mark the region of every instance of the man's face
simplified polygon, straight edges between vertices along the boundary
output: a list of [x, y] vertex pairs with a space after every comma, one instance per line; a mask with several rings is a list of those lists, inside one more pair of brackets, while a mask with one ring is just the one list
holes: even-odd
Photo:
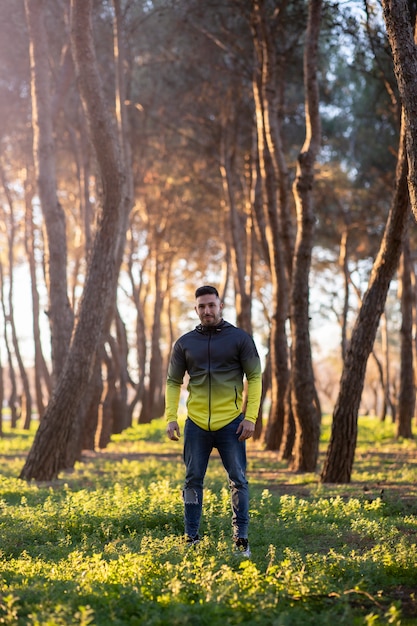
[[223, 304], [217, 296], [213, 294], [208, 294], [197, 297], [195, 309], [203, 326], [215, 326], [222, 320], [222, 314]]

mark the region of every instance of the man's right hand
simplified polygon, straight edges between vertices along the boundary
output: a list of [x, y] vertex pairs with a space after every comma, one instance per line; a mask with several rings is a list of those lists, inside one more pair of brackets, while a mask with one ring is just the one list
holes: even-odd
[[180, 436], [180, 429], [177, 421], [172, 421], [167, 424], [166, 432], [170, 440], [177, 441], [179, 440]]

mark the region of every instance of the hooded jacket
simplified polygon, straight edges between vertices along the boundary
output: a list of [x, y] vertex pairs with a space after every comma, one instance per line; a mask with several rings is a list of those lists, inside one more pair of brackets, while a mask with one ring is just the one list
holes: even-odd
[[262, 376], [260, 360], [254, 341], [249, 334], [223, 320], [215, 327], [199, 325], [193, 330], [180, 337], [174, 345], [169, 363], [166, 387], [166, 418], [168, 422], [176, 421], [181, 388], [186, 371], [189, 376], [187, 406], [187, 416], [200, 427], [206, 430], [218, 430], [235, 419], [242, 411], [244, 381], [244, 374], [248, 382], [245, 418], [255, 423], [257, 419], [261, 396]]

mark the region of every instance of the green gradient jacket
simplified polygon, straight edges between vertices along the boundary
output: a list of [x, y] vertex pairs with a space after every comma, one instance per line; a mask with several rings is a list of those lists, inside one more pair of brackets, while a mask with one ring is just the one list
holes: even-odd
[[169, 366], [166, 387], [166, 418], [168, 422], [177, 420], [177, 413], [182, 383], [186, 372], [189, 374], [187, 409], [187, 414], [197, 425], [206, 430], [217, 430], [234, 420], [242, 412], [243, 380], [245, 374], [248, 382], [247, 401], [245, 411], [245, 418], [253, 422], [257, 419], [261, 396], [262, 378], [260, 359], [253, 340], [248, 333], [223, 320], [217, 327], [198, 326], [178, 339], [173, 348]]

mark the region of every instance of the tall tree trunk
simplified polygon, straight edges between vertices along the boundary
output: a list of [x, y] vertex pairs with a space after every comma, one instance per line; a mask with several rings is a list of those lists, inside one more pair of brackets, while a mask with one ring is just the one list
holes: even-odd
[[[247, 227], [251, 225], [251, 212], [249, 203], [249, 211], [247, 204], [239, 210], [236, 189], [237, 185], [234, 179], [235, 175], [234, 168], [235, 145], [238, 140], [235, 135], [231, 136], [231, 129], [235, 129], [234, 112], [230, 104], [226, 111], [222, 130], [221, 161], [220, 170], [223, 183], [224, 195], [228, 209], [226, 213], [228, 219], [225, 226], [226, 234], [230, 233], [231, 240], [230, 245], [233, 274], [235, 286], [235, 295], [237, 325], [252, 334], [251, 303], [252, 271], [252, 229]], [[231, 101], [235, 101], [236, 95], [232, 94]]]
[[258, 158], [259, 167], [253, 166], [254, 181], [259, 174], [261, 190], [256, 181], [254, 187], [254, 208], [258, 207], [257, 195], [261, 193], [263, 212], [261, 219], [265, 229], [266, 256], [269, 260], [271, 276], [273, 312], [271, 316], [270, 341], [271, 391], [271, 407], [265, 435], [266, 448], [270, 450], [278, 450], [281, 444], [285, 413], [285, 397], [289, 379], [288, 348], [286, 329], [286, 324], [288, 317], [288, 270], [283, 234], [283, 215], [284, 207], [279, 204], [283, 199], [280, 190], [285, 189], [285, 173], [280, 159], [281, 155], [271, 154], [271, 150], [279, 150], [280, 137], [274, 135], [279, 129], [271, 124], [277, 113], [275, 105], [278, 81], [275, 62], [275, 55], [271, 41], [271, 35], [264, 10], [264, 1], [254, 1], [251, 23], [255, 50], [255, 69], [253, 81], [253, 88], [257, 133]]
[[139, 419], [139, 423], [148, 423], [153, 419], [163, 414], [163, 406], [161, 406], [162, 394], [162, 358], [160, 346], [161, 332], [161, 318], [164, 295], [166, 292], [162, 285], [161, 267], [159, 267], [158, 256], [155, 261], [156, 265], [155, 270], [155, 285], [151, 347], [148, 383], [145, 389], [143, 402]]
[[321, 22], [321, 0], [309, 0], [309, 14], [304, 55], [304, 68], [306, 127], [306, 139], [298, 159], [297, 172], [293, 187], [297, 213], [297, 232], [294, 256], [290, 303], [290, 316], [292, 343], [291, 352], [291, 403], [296, 429], [294, 448], [293, 468], [297, 471], [312, 471], [316, 470], [320, 432], [320, 411], [317, 403], [309, 331], [309, 282], [315, 218], [313, 207], [312, 189], [314, 178], [314, 166], [321, 139], [317, 69], [318, 42]]
[[47, 232], [47, 283], [49, 295], [49, 309], [48, 313], [51, 327], [52, 357], [54, 384], [62, 371], [67, 354], [73, 328], [73, 315], [67, 293], [67, 249], [65, 216], [57, 196], [57, 187], [51, 99], [51, 90], [49, 72], [49, 56], [46, 31], [44, 23], [44, 0], [25, 0], [25, 9], [30, 41], [31, 83], [32, 105], [33, 143], [34, 160], [39, 191], [39, 195]]
[[3, 415], [4, 395], [4, 374], [1, 356], [1, 353], [0, 356], [0, 438], [4, 437], [3, 436]]
[[48, 400], [51, 393], [51, 377], [44, 357], [41, 340], [40, 321], [40, 308], [36, 269], [35, 252], [35, 227], [33, 219], [33, 214], [32, 203], [34, 191], [28, 174], [24, 183], [25, 205], [25, 247], [29, 265], [32, 305], [33, 316], [32, 321], [32, 325], [34, 344], [34, 382], [37, 410], [39, 419], [42, 419], [45, 409], [44, 394]]
[[[117, 236], [116, 265], [116, 273], [119, 273], [125, 248], [128, 219], [133, 202], [133, 186], [132, 159], [126, 103], [129, 98], [126, 85], [126, 69], [128, 65], [126, 61], [123, 17], [120, 0], [113, 0], [115, 18], [113, 24], [113, 51], [115, 63], [115, 108], [116, 124], [124, 172], [121, 211]], [[111, 433], [124, 428], [128, 421], [127, 388], [127, 367], [128, 349], [121, 330], [117, 307], [117, 284], [114, 285], [113, 304], [108, 316], [105, 337], [109, 339], [112, 351], [108, 357], [116, 360], [111, 366], [111, 371], [115, 377], [113, 385], [107, 386], [106, 400], [106, 411], [101, 413], [101, 428]], [[90, 400], [88, 411], [91, 420], [95, 414]], [[116, 326], [116, 340], [111, 335], [112, 321]], [[72, 458], [76, 458], [77, 451], [73, 445]], [[106, 426], [103, 422], [108, 419], [112, 422]], [[83, 415], [88, 408], [83, 406]], [[91, 398], [98, 398], [97, 394], [93, 394]], [[102, 446], [105, 439], [100, 437]], [[97, 403], [97, 418], [99, 408]], [[80, 445], [83, 438], [81, 434]], [[104, 354], [105, 347], [101, 353]], [[111, 398], [107, 394], [111, 393]]]
[[383, 13], [394, 62], [394, 68], [402, 104], [407, 145], [408, 167], [408, 186], [412, 212], [417, 221], [417, 91], [417, 55], [414, 32], [415, 24], [415, 15], [410, 14], [411, 3], [407, 0], [382, 0]]
[[343, 309], [341, 323], [341, 347], [342, 361], [345, 357], [347, 348], [347, 331], [349, 307], [349, 293], [350, 277], [348, 263], [348, 242], [349, 230], [346, 223], [341, 237], [339, 257], [339, 265], [342, 269], [344, 288], [344, 292]]
[[128, 383], [129, 377], [127, 364], [128, 354], [128, 345], [126, 328], [122, 318], [117, 308], [115, 317], [116, 333], [116, 340], [114, 341], [112, 353], [114, 358], [117, 375], [117, 391], [113, 406], [114, 415], [113, 416], [113, 428], [112, 433], [120, 433], [129, 426], [128, 387]]
[[102, 210], [92, 253], [88, 267], [86, 281], [80, 306], [78, 321], [64, 370], [36, 434], [35, 439], [19, 477], [26, 479], [50, 480], [56, 477], [63, 467], [69, 439], [73, 431], [73, 421], [78, 418], [80, 404], [88, 386], [93, 371], [97, 351], [101, 343], [109, 310], [113, 302], [117, 277], [117, 262], [123, 182], [118, 142], [113, 132], [113, 123], [103, 94], [93, 40], [91, 12], [93, 0], [72, 0], [72, 37], [79, 87], [88, 120], [91, 139], [96, 154], [102, 188]]
[[385, 381], [384, 390], [384, 408], [383, 419], [385, 419], [389, 411], [392, 419], [395, 423], [396, 413], [396, 408], [392, 398], [393, 396], [391, 389], [391, 375], [390, 356], [389, 333], [386, 313], [384, 312], [381, 317], [380, 329], [381, 329], [382, 356], [385, 373], [384, 379]]
[[412, 438], [412, 419], [414, 415], [416, 390], [415, 385], [415, 377], [413, 357], [413, 305], [415, 296], [412, 284], [411, 275], [412, 270], [411, 263], [409, 241], [407, 237], [404, 243], [400, 266], [400, 293], [402, 317], [401, 332], [401, 356], [400, 379], [400, 388], [398, 402], [397, 421], [397, 437]]
[[32, 398], [28, 375], [26, 371], [20, 349], [16, 328], [14, 310], [14, 255], [16, 228], [14, 205], [13, 200], [2, 164], [0, 164], [0, 176], [9, 211], [8, 220], [8, 231], [7, 235], [8, 243], [8, 268], [9, 276], [8, 299], [8, 310], [7, 321], [10, 326], [12, 342], [15, 356], [18, 365], [23, 391], [21, 398], [20, 405], [22, 424], [23, 429], [29, 429], [32, 415]]
[[1, 305], [4, 321], [4, 339], [7, 355], [8, 368], [10, 392], [8, 400], [8, 404], [10, 409], [11, 428], [16, 428], [18, 419], [18, 406], [17, 387], [16, 374], [13, 361], [7, 329], [8, 327], [8, 315], [6, 307], [6, 298], [4, 290], [4, 277], [3, 266], [0, 259], [0, 283]]
[[407, 182], [408, 169], [405, 142], [405, 115], [402, 119], [396, 176], [396, 189], [380, 248], [373, 267], [367, 291], [364, 296], [360, 310], [354, 326], [342, 373], [338, 397], [334, 410], [331, 437], [321, 477], [323, 483], [349, 483], [351, 477], [357, 438], [357, 419], [364, 382], [367, 361], [373, 346], [379, 322], [383, 312], [390, 282], [397, 268], [406, 231], [409, 215], [409, 200]]
[[102, 376], [102, 359], [97, 357], [95, 361], [94, 368], [87, 391], [83, 401], [83, 427], [80, 439], [79, 451], [86, 450], [94, 450], [99, 437], [99, 420], [100, 404], [104, 386]]
[[[137, 365], [137, 382], [135, 388], [135, 393], [130, 403], [128, 411], [128, 418], [133, 423], [133, 413], [138, 403], [142, 403], [144, 398], [145, 380], [145, 366], [147, 358], [147, 347], [145, 325], [145, 319], [144, 308], [141, 296], [142, 289], [144, 285], [142, 279], [142, 272], [140, 272], [140, 279], [139, 284], [136, 283], [133, 268], [133, 256], [134, 252], [133, 247], [133, 236], [130, 240], [131, 244], [131, 248], [128, 263], [128, 275], [131, 283], [132, 299], [136, 309], [136, 349], [137, 357], [136, 361]], [[173, 341], [168, 344], [172, 345]]]
[[384, 421], [386, 416], [386, 408], [387, 410], [385, 399], [386, 401], [385, 387], [384, 370], [383, 366], [374, 349], [373, 348], [372, 354], [377, 368], [381, 391], [382, 391], [382, 398], [381, 407], [379, 407], [379, 403], [378, 401], [379, 397], [378, 390], [379, 387], [377, 383], [375, 383], [374, 392], [375, 401], [374, 406], [374, 414], [378, 416], [378, 408], [379, 410], [379, 417], [380, 421]]

